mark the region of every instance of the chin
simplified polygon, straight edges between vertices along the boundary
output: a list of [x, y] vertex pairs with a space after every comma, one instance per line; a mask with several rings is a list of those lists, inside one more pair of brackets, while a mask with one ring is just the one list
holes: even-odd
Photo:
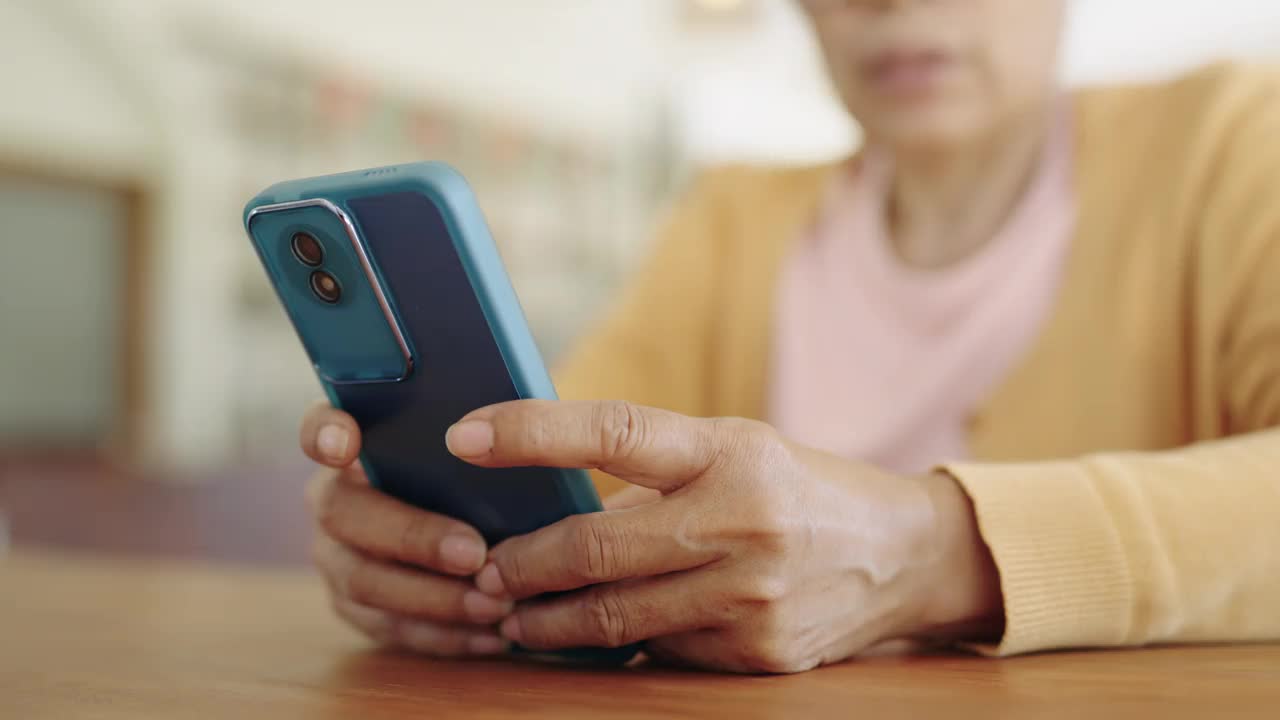
[[959, 111], [949, 108], [941, 108], [931, 111], [918, 109], [910, 112], [891, 113], [877, 119], [874, 124], [868, 123], [863, 126], [869, 139], [878, 144], [887, 146], [898, 152], [917, 152], [944, 149], [966, 144], [989, 134], [993, 125], [989, 118], [974, 113]]

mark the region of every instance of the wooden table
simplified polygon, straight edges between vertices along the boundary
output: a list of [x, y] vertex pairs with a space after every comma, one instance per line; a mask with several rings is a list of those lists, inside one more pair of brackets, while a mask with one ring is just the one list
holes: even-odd
[[998, 661], [957, 655], [866, 660], [788, 677], [741, 677], [679, 672], [650, 667], [589, 671], [500, 662], [444, 662], [374, 651], [330, 617], [319, 582], [306, 574], [21, 552], [0, 559], [0, 718], [11, 720], [250, 718], [485, 718], [514, 716], [560, 718], [683, 716], [736, 718], [907, 717], [969, 718], [1151, 716], [1164, 718], [1250, 716], [1280, 718], [1280, 647], [1255, 646], [1057, 654]]

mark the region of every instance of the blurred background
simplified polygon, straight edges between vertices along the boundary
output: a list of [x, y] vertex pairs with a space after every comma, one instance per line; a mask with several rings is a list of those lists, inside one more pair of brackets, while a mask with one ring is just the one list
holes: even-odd
[[[242, 204], [263, 186], [282, 179], [420, 159], [444, 159], [462, 170], [474, 184], [544, 354], [551, 363], [593, 317], [644, 250], [655, 216], [697, 167], [728, 162], [797, 164], [837, 157], [857, 146], [858, 133], [831, 98], [806, 27], [788, 0], [206, 0], [0, 0], [0, 334], [0, 533], [28, 542], [291, 562], [305, 555], [306, 532], [299, 494], [308, 470], [296, 447], [297, 417], [319, 391], [304, 355], [267, 284], [240, 226]], [[1280, 4], [1272, 0], [1073, 0], [1061, 74], [1071, 86], [1160, 77], [1219, 57], [1280, 57]]]

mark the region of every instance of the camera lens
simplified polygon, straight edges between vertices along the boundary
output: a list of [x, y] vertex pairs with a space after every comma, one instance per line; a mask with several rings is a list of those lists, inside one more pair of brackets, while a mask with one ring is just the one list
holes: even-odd
[[336, 278], [326, 271], [318, 270], [310, 274], [310, 286], [314, 293], [323, 301], [330, 304], [336, 304], [341, 299], [342, 289]]
[[324, 249], [316, 238], [306, 232], [298, 232], [293, 235], [291, 242], [292, 253], [302, 263], [310, 267], [317, 267], [321, 265], [324, 259]]

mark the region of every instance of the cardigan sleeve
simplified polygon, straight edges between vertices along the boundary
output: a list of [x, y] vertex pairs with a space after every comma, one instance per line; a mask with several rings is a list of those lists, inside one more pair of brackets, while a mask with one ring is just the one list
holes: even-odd
[[1280, 141], [1280, 86], [1269, 76], [1257, 82], [1234, 83], [1212, 99], [1221, 104], [1208, 128], [1220, 133], [1210, 160], [1202, 163], [1204, 190], [1191, 231], [1196, 239], [1188, 276], [1196, 279], [1195, 324], [1213, 330], [1196, 339], [1202, 363], [1212, 363], [1220, 406], [1201, 409], [1218, 420], [1218, 438], [1170, 451], [1104, 454], [1065, 461], [1021, 464], [956, 464], [947, 467], [973, 500], [981, 533], [1000, 572], [1006, 624], [1003, 639], [988, 650], [1001, 655], [1070, 647], [1128, 646], [1162, 643], [1280, 640], [1280, 431], [1272, 429], [1280, 423]]
[[973, 500], [982, 537], [991, 550], [1000, 575], [1006, 630], [994, 653], [1011, 654], [1059, 648], [1121, 646], [1177, 642], [1217, 642], [1280, 639], [1280, 472], [1280, 431], [1267, 431], [1157, 453], [1105, 455], [1063, 462], [1001, 465], [959, 464], [947, 467]]

